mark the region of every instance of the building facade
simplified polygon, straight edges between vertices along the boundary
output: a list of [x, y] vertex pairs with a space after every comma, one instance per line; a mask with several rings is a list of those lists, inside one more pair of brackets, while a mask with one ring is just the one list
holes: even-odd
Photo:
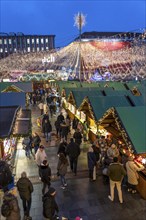
[[13, 53], [23, 53], [36, 52], [50, 50], [55, 48], [55, 35], [25, 35], [22, 33], [16, 33], [18, 34], [12, 33], [9, 34], [5, 33], [0, 33], [0, 58], [3, 58]]

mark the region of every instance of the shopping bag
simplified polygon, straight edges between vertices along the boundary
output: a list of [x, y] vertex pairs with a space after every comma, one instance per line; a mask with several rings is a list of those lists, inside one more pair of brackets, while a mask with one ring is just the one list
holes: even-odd
[[96, 166], [94, 166], [93, 173], [93, 180], [96, 180]]

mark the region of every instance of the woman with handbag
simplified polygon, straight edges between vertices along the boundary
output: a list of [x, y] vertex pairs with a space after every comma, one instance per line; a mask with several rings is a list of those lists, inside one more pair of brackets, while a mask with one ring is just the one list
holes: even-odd
[[134, 162], [134, 159], [131, 155], [128, 159], [127, 164], [126, 162], [126, 166], [128, 181], [128, 192], [136, 193], [136, 187], [138, 184], [139, 174], [138, 176], [138, 171], [140, 171], [144, 169], [144, 167], [142, 164], [141, 167], [137, 167], [139, 166]]

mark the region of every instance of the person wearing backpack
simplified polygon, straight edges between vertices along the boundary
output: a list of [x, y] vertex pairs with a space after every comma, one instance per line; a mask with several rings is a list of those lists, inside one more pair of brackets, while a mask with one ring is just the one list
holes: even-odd
[[12, 193], [6, 192], [4, 195], [3, 199], [3, 203], [1, 207], [1, 213], [6, 219], [7, 220], [21, 220], [20, 211], [20, 210], [17, 199]]
[[22, 200], [23, 207], [24, 211], [24, 220], [30, 220], [33, 218], [29, 216], [29, 214], [31, 206], [31, 195], [33, 191], [33, 186], [31, 182], [28, 178], [26, 174], [26, 172], [22, 172], [21, 177], [18, 181], [17, 184], [17, 188], [19, 192], [20, 197]]
[[8, 191], [8, 185], [13, 182], [13, 176], [8, 164], [7, 163], [6, 161], [0, 160], [0, 190], [1, 188], [4, 192]]

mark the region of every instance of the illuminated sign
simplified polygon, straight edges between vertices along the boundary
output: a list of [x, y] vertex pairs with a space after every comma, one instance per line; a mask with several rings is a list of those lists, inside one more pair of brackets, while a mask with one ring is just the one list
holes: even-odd
[[42, 60], [43, 65], [45, 63], [51, 63], [55, 62], [55, 57], [51, 54], [50, 56], [46, 57], [45, 56]]

